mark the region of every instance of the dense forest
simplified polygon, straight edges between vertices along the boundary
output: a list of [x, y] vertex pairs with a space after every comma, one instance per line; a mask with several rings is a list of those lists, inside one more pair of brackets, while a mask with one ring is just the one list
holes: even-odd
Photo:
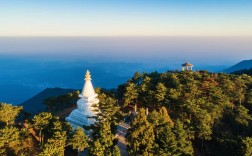
[[[83, 133], [82, 129], [73, 130], [69, 124], [65, 122], [64, 117], [61, 112], [76, 105], [78, 92], [73, 93], [63, 96], [45, 99], [44, 103], [48, 108], [48, 112], [42, 112], [33, 116], [22, 110], [22, 107], [12, 106], [8, 104], [1, 103], [0, 108], [0, 155], [70, 155], [70, 153], [78, 154], [79, 152], [84, 151], [89, 155], [106, 156], [116, 156], [121, 154], [117, 145], [116, 130], [116, 126], [123, 121], [127, 122], [130, 126], [126, 136], [129, 155], [142, 155], [146, 156], [157, 155], [171, 156], [182, 155], [211, 155], [216, 156], [231, 155], [238, 156], [243, 155], [248, 156], [252, 155], [252, 77], [244, 74], [240, 75], [219, 73], [210, 73], [206, 71], [193, 71], [169, 72], [162, 73], [155, 72], [149, 73], [142, 73], [136, 72], [133, 77], [124, 84], [118, 86], [117, 91], [105, 91], [98, 88], [96, 90], [100, 103], [95, 107], [100, 110], [97, 119], [97, 123], [89, 127], [83, 127], [87, 130], [92, 130], [91, 133]], [[134, 107], [138, 109], [134, 113]]]
[[133, 122], [128, 135], [129, 147], [129, 152], [133, 155], [146, 155], [147, 153], [155, 155], [248, 155], [252, 155], [252, 118], [251, 114], [252, 108], [252, 77], [245, 75], [233, 75], [218, 73], [209, 73], [206, 71], [199, 71], [195, 72], [187, 71], [182, 72], [152, 73], [135, 73], [134, 77], [125, 84], [118, 87], [120, 98], [125, 106], [132, 103], [153, 110], [147, 117], [143, 115], [143, 109]]
[[243, 75], [241, 74], [246, 74], [252, 76], [252, 68], [248, 69], [245, 69], [232, 72], [232, 74]]

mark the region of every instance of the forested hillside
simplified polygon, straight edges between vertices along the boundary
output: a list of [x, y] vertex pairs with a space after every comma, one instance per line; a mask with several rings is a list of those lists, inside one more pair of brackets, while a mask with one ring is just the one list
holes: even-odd
[[232, 74], [243, 75], [241, 74], [246, 74], [252, 76], [252, 68], [248, 69], [240, 70], [232, 72]]
[[[128, 137], [130, 153], [133, 155], [145, 155], [149, 153], [156, 155], [248, 155], [252, 155], [252, 118], [251, 114], [252, 108], [252, 77], [245, 75], [238, 76], [234, 75], [209, 73], [205, 71], [189, 72], [191, 71], [182, 71], [184, 72], [150, 73], [135, 73], [134, 77], [123, 85], [119, 86], [119, 96], [124, 105], [135, 104], [139, 107], [149, 108], [151, 111], [147, 117], [143, 115], [145, 110], [141, 110], [133, 122], [132, 127], [129, 132]], [[167, 114], [164, 107], [168, 110]]]
[[[142, 73], [136, 72], [134, 76], [125, 83], [118, 87], [117, 92], [113, 91], [105, 91], [100, 89], [96, 89], [100, 101], [99, 106], [95, 106], [99, 111], [96, 124], [90, 127], [83, 127], [87, 130], [92, 129], [92, 133], [89, 135], [90, 139], [80, 129], [76, 130], [71, 129], [70, 125], [64, 121], [64, 117], [58, 118], [58, 113], [69, 107], [74, 107], [76, 104], [68, 101], [76, 101], [76, 96], [61, 96], [53, 98], [57, 101], [67, 101], [62, 108], [58, 102], [54, 104], [54, 100], [50, 99], [45, 100], [45, 104], [48, 108], [48, 112], [42, 112], [32, 117], [26, 117], [21, 107], [17, 107], [1, 103], [0, 108], [0, 155], [76, 155], [85, 149], [86, 154], [91, 155], [104, 156], [113, 156], [120, 155], [116, 136], [117, 130], [116, 126], [121, 122], [125, 121], [131, 126], [127, 131], [126, 137], [129, 155], [145, 155], [143, 156], [156, 155], [172, 156], [181, 155], [212, 155], [216, 156], [245, 155], [247, 156], [252, 155], [252, 117], [251, 113], [252, 109], [252, 77], [247, 75], [222, 74], [210, 73], [206, 71], [184, 71], [182, 72], [170, 72], [160, 73], [156, 72], [148, 73]], [[137, 107], [137, 112], [133, 111], [135, 106]], [[35, 131], [35, 135], [31, 133], [31, 129]], [[70, 97], [65, 100], [65, 97]]]

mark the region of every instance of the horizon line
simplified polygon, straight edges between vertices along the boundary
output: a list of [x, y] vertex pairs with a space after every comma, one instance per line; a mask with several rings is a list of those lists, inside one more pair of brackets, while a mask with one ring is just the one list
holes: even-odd
[[24, 38], [41, 37], [39, 38], [46, 37], [50, 37], [54, 38], [61, 37], [71, 38], [76, 37], [76, 38], [81, 37], [88, 37], [92, 38], [101, 37], [252, 37], [252, 35], [100, 35], [102, 36], [96, 35], [19, 35], [15, 36], [13, 35], [9, 35], [1, 36], [0, 34], [0, 38]]

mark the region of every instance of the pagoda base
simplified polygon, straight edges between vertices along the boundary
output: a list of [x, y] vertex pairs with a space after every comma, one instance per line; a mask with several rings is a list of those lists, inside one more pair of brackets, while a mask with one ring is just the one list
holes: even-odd
[[94, 124], [96, 120], [95, 118], [90, 118], [92, 117], [88, 116], [87, 115], [82, 113], [77, 109], [72, 112], [71, 113], [68, 117], [65, 118], [67, 122], [68, 121], [71, 124], [74, 129], [76, 129], [79, 125], [79, 127], [83, 128], [83, 126], [89, 126]]

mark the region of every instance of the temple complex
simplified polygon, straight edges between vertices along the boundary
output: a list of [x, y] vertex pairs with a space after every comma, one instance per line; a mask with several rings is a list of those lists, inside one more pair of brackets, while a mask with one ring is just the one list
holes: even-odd
[[81, 127], [86, 126], [90, 126], [90, 125], [95, 123], [96, 120], [93, 118], [92, 117], [96, 116], [97, 112], [97, 110], [93, 107], [99, 103], [99, 101], [97, 97], [98, 96], [95, 92], [93, 86], [91, 82], [91, 76], [89, 71], [87, 70], [85, 77], [85, 83], [82, 90], [81, 94], [79, 95], [80, 99], [77, 102], [77, 109], [73, 110], [67, 118], [66, 116], [66, 121], [68, 121], [75, 129], [77, 126]]

